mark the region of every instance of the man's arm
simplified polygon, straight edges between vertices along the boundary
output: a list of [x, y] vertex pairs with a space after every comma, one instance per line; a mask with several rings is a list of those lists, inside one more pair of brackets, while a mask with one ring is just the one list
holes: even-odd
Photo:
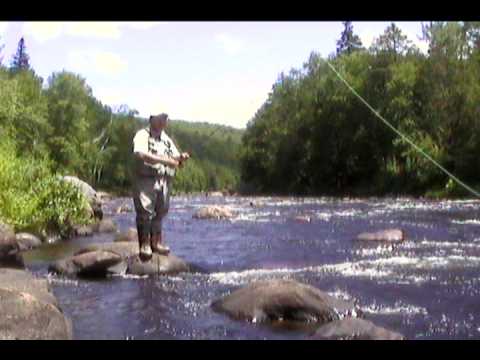
[[160, 163], [169, 166], [174, 167], [178, 167], [179, 163], [179, 161], [173, 158], [166, 156], [149, 154], [139, 151], [134, 153], [136, 154], [135, 155], [145, 162], [149, 163], [153, 165]]

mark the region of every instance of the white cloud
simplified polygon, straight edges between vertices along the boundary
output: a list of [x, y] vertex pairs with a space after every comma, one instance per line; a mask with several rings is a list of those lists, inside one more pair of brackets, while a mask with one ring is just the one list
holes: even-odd
[[[166, 22], [101, 22], [86, 21], [82, 22], [25, 22], [24, 33], [31, 36], [38, 42], [42, 43], [53, 39], [63, 35], [86, 38], [109, 39], [117, 40], [121, 38], [122, 34], [126, 31], [132, 30], [143, 31], [152, 29]], [[2, 32], [2, 28], [6, 28], [8, 23], [4, 23], [0, 22], [0, 35]]]
[[413, 44], [419, 48], [422, 53], [426, 54], [428, 51], [428, 41], [424, 41], [419, 39], [420, 34], [415, 33], [411, 31], [406, 31], [402, 30], [409, 40], [411, 40]]
[[4, 34], [5, 33], [8, 26], [8, 22], [1, 22], [0, 20], [0, 36]]
[[92, 38], [113, 39], [119, 39], [121, 35], [120, 27], [120, 23], [112, 22], [74, 22], [66, 24], [66, 34], [73, 36], [82, 37]]
[[30, 35], [33, 39], [40, 43], [43, 43], [47, 41], [57, 37], [61, 35], [64, 29], [65, 24], [58, 22], [28, 22], [30, 23], [25, 23], [24, 32], [26, 35]]
[[225, 52], [230, 55], [234, 55], [239, 53], [242, 49], [243, 48], [243, 44], [240, 40], [235, 38], [230, 35], [223, 33], [215, 35], [215, 39], [216, 41], [221, 44]]
[[139, 22], [125, 22], [121, 23], [121, 26], [130, 28], [136, 30], [148, 30], [158, 26], [161, 25], [167, 24], [167, 22], [141, 22], [137, 21]]
[[128, 65], [126, 61], [116, 54], [114, 53], [102, 51], [89, 51], [84, 50], [80, 51], [72, 51], [68, 53], [67, 59], [69, 67], [71, 70], [86, 74], [90, 72], [92, 68], [97, 72], [111, 76], [115, 76], [118, 75], [126, 70]]

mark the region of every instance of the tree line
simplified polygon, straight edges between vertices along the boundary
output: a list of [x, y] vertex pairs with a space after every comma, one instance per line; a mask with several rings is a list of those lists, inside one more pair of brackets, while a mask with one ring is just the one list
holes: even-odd
[[[388, 128], [341, 82], [319, 54], [313, 52], [300, 69], [293, 69], [287, 74], [281, 73], [264, 103], [249, 122], [242, 141], [241, 156], [242, 181], [250, 185], [251, 190], [262, 193], [313, 195], [375, 195], [396, 194], [424, 196], [461, 196], [467, 193], [417, 151]], [[354, 34], [352, 22], [344, 22], [344, 29], [337, 43], [336, 53], [328, 55], [327, 59], [371, 106], [401, 132], [448, 170], [467, 183], [479, 188], [480, 182], [480, 81], [480, 22], [433, 22], [422, 24], [422, 38], [428, 45], [428, 53], [422, 53], [393, 22], [368, 48], [363, 46], [358, 35]]]
[[[37, 232], [50, 228], [54, 231], [68, 231], [67, 223], [87, 221], [81, 215], [85, 205], [72, 189], [58, 181], [58, 176], [73, 175], [90, 184], [95, 188], [129, 195], [132, 182], [132, 141], [136, 131], [148, 125], [148, 120], [138, 116], [138, 112], [127, 105], [113, 107], [105, 104], [95, 97], [86, 79], [79, 74], [63, 70], [53, 73], [45, 80], [35, 72], [31, 65], [26, 43], [22, 37], [9, 64], [5, 64], [4, 48], [0, 41], [0, 86], [0, 136], [2, 140], [0, 155], [0, 220], [10, 223], [18, 229], [34, 228]], [[193, 158], [179, 173], [175, 186], [175, 192], [187, 192], [235, 189], [240, 178], [240, 168], [237, 153], [240, 146], [242, 131], [224, 126], [172, 120], [168, 131], [179, 147], [193, 153]]]

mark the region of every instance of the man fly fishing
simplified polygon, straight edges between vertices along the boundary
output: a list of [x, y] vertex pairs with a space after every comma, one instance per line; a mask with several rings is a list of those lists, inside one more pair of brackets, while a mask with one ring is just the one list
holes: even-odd
[[139, 256], [142, 262], [152, 259], [153, 252], [164, 255], [169, 254], [169, 248], [162, 245], [162, 220], [166, 215], [169, 209], [170, 192], [173, 179], [178, 168], [182, 166], [184, 162], [190, 158], [190, 154], [186, 152], [180, 153], [174, 143], [165, 132], [168, 122], [168, 115], [164, 113], [149, 117], [149, 127], [139, 130], [133, 139], [134, 165], [133, 197], [136, 214], [136, 221], [139, 244]]

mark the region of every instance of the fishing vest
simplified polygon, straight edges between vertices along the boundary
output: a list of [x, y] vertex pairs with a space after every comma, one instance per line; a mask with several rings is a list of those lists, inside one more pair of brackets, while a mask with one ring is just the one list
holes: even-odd
[[[148, 133], [148, 153], [154, 155], [160, 155], [172, 157], [174, 156], [178, 156], [178, 151], [170, 138], [163, 131], [159, 137], [153, 137], [149, 127], [139, 131]], [[172, 178], [175, 176], [176, 172], [175, 168], [159, 163], [153, 165], [146, 162], [135, 156], [135, 173], [138, 175], [152, 177], [164, 176], [168, 178]]]

